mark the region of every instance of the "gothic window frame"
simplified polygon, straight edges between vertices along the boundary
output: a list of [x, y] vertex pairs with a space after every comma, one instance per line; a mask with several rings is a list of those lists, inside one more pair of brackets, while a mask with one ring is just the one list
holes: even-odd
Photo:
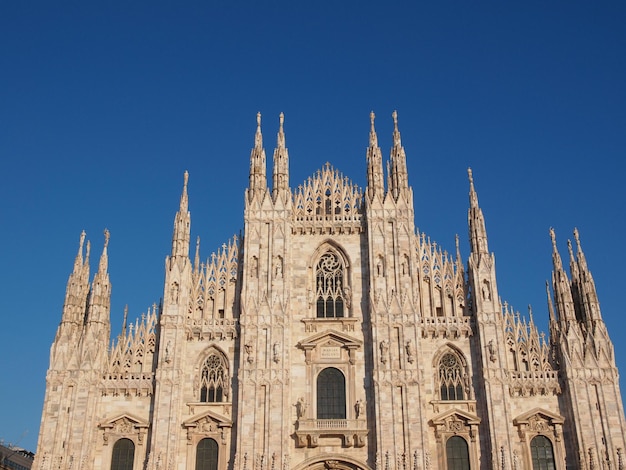
[[103, 468], [110, 469], [113, 462], [113, 455], [115, 444], [123, 439], [127, 439], [133, 443], [134, 447], [134, 452], [133, 469], [138, 469], [145, 452], [144, 443], [149, 427], [148, 422], [136, 416], [126, 413], [111, 418], [99, 423], [98, 427], [101, 431], [102, 443], [103, 449], [111, 449], [104, 452], [103, 464]]
[[471, 376], [466, 359], [463, 353], [450, 345], [440, 351], [433, 362], [435, 391], [439, 401], [450, 402], [465, 402], [473, 400], [473, 392], [471, 384]]
[[202, 356], [202, 360], [199, 364], [197, 376], [197, 381], [194, 385], [194, 396], [198, 399], [198, 403], [209, 404], [217, 404], [230, 403], [231, 389], [230, 365], [226, 354], [212, 345]]
[[219, 408], [211, 408], [183, 422], [183, 426], [186, 430], [187, 440], [187, 459], [185, 468], [192, 469], [196, 469], [198, 445], [205, 439], [212, 439], [217, 445], [217, 469], [225, 469], [228, 463], [228, 449], [230, 448], [232, 436], [232, 420]]
[[439, 463], [438, 468], [448, 469], [448, 441], [453, 437], [459, 437], [463, 439], [467, 445], [468, 457], [468, 469], [475, 469], [479, 468], [478, 451], [479, 444], [478, 439], [478, 428], [481, 420], [474, 414], [457, 408], [453, 408], [446, 411], [431, 419], [429, 423], [434, 429], [435, 438], [437, 445], [437, 458]]
[[313, 309], [313, 317], [317, 320], [341, 320], [352, 317], [352, 294], [349, 261], [343, 250], [329, 240], [320, 245], [316, 251], [310, 264], [311, 282], [309, 306]]
[[538, 436], [542, 436], [548, 439], [551, 443], [555, 470], [565, 470], [565, 452], [563, 440], [563, 429], [564, 417], [541, 408], [535, 408], [520, 415], [512, 421], [517, 430], [523, 450], [523, 458], [525, 462], [524, 468], [533, 468], [533, 460], [531, 444], [534, 438]]

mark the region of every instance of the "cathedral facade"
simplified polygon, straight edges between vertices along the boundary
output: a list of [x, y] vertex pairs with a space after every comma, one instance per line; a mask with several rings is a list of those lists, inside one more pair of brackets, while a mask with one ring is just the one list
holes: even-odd
[[624, 469], [626, 425], [613, 348], [601, 315], [596, 290], [576, 231], [569, 247], [569, 270], [564, 267], [552, 230], [553, 283], [546, 286], [550, 318], [548, 339], [500, 299], [493, 254], [489, 249], [485, 222], [469, 170], [469, 257], [463, 261], [457, 240], [455, 253], [448, 253], [415, 228], [413, 195], [395, 112], [392, 150], [385, 170], [372, 115], [366, 160], [367, 186], [363, 191], [328, 163], [296, 189], [291, 189], [282, 113], [269, 178], [259, 114], [245, 199], [243, 237], [230, 240], [203, 262], [198, 243], [191, 247], [187, 172], [174, 224], [171, 254], [167, 257], [161, 304], [130, 324], [125, 317], [121, 335], [111, 343], [107, 234], [96, 273], [91, 279], [89, 263], [90, 246], [83, 233], [69, 280], [61, 320], [51, 351], [35, 469], [122, 470], [265, 470]]

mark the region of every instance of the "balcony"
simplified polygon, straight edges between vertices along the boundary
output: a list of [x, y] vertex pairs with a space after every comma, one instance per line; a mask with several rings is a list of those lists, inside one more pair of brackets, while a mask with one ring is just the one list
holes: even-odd
[[343, 447], [363, 447], [366, 443], [366, 438], [368, 433], [367, 426], [367, 421], [364, 419], [308, 419], [300, 418], [296, 423], [297, 447], [318, 447], [320, 439], [341, 437]]

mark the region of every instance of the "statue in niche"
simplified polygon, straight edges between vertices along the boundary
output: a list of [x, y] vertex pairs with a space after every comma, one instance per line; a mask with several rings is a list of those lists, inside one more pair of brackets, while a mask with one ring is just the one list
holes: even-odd
[[382, 260], [379, 258], [377, 262], [376, 271], [378, 277], [380, 277], [384, 275], [383, 271], [383, 267]]
[[345, 303], [347, 308], [351, 308], [352, 295], [351, 288], [348, 286], [346, 286], [343, 291]]
[[387, 356], [389, 348], [389, 344], [387, 340], [382, 340], [379, 345], [380, 351], [380, 355], [381, 355], [380, 359], [383, 364], [386, 364], [387, 360]]
[[406, 343], [405, 348], [407, 356], [407, 359], [409, 363], [413, 363], [414, 362], [414, 358], [415, 350], [411, 340], [409, 339]]
[[170, 294], [171, 299], [172, 303], [177, 304], [179, 299], [179, 287], [178, 283], [174, 282], [171, 287]]
[[276, 341], [273, 345], [273, 361], [276, 363], [278, 363], [280, 359], [280, 344], [277, 342]]
[[491, 295], [489, 285], [490, 284], [486, 281], [484, 281], [482, 287], [482, 292], [483, 300], [488, 301], [492, 300], [491, 299]]
[[250, 272], [251, 277], [256, 278], [258, 277], [258, 260], [256, 257], [252, 257], [251, 263], [251, 267]]
[[297, 418], [303, 418], [306, 412], [307, 406], [306, 402], [303, 397], [300, 397], [294, 406], [296, 407], [296, 412]]
[[279, 256], [276, 257], [275, 266], [275, 278], [280, 280], [283, 276], [283, 267], [282, 258]]
[[491, 362], [495, 362], [496, 360], [495, 348], [494, 346], [493, 339], [491, 339], [488, 344], [489, 358]]
[[252, 344], [248, 342], [249, 343], [245, 343], [244, 348], [247, 356], [246, 358], [247, 362], [251, 364], [254, 360], [253, 353], [253, 348]]

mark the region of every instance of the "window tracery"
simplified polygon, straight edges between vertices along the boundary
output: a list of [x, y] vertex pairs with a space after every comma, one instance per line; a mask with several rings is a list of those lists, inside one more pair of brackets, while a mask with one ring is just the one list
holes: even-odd
[[336, 253], [328, 251], [322, 255], [316, 265], [316, 309], [318, 318], [341, 318], [345, 316], [344, 313], [345, 295], [344, 290], [344, 265], [340, 257]]
[[468, 378], [465, 372], [463, 364], [460, 357], [453, 352], [446, 352], [441, 358], [439, 362], [438, 372], [438, 376], [440, 395], [440, 400], [464, 400], [468, 398], [467, 382]]
[[228, 393], [228, 365], [224, 357], [220, 354], [216, 352], [212, 352], [203, 363], [200, 376], [200, 402], [220, 402], [227, 401]]

